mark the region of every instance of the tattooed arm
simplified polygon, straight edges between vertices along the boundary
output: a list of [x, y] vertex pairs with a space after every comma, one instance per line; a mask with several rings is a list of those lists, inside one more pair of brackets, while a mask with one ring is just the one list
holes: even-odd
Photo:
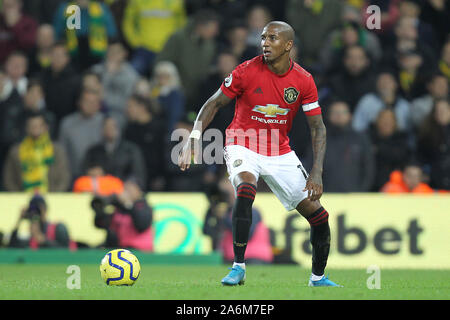
[[312, 142], [313, 156], [313, 166], [311, 170], [310, 175], [307, 180], [306, 185], [304, 191], [308, 191], [308, 198], [313, 201], [319, 200], [323, 192], [322, 178], [324, 155], [325, 157], [326, 143], [326, 130], [325, 126], [323, 122], [322, 115], [318, 114], [320, 115], [307, 116], [308, 123], [311, 131]]
[[[224, 106], [225, 106], [232, 100], [224, 94], [220, 88], [205, 102], [205, 103], [200, 110], [196, 120], [193, 127], [193, 131], [197, 130], [201, 133], [204, 128], [208, 127], [211, 122], [219, 109]], [[178, 160], [178, 165], [182, 171], [188, 169], [194, 156], [194, 143], [196, 143], [196, 139], [190, 137], [187, 141], [180, 152]]]

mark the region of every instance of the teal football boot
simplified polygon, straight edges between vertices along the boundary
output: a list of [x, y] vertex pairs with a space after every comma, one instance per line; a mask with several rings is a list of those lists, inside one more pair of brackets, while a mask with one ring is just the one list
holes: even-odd
[[231, 286], [239, 285], [243, 285], [245, 281], [245, 269], [241, 268], [241, 267], [236, 265], [231, 268], [228, 269], [231, 270], [228, 275], [221, 280], [222, 285]]
[[342, 287], [342, 286], [337, 284], [330, 280], [329, 280], [327, 276], [323, 276], [322, 279], [315, 281], [312, 280], [310, 276], [308, 286], [313, 287]]

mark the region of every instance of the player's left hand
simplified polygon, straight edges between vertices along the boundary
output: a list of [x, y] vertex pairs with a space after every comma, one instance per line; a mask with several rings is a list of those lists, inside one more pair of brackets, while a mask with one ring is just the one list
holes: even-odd
[[307, 191], [308, 193], [308, 199], [311, 201], [316, 201], [320, 199], [323, 193], [323, 189], [322, 178], [321, 174], [316, 172], [312, 171], [308, 178], [307, 177], [306, 185], [303, 191]]

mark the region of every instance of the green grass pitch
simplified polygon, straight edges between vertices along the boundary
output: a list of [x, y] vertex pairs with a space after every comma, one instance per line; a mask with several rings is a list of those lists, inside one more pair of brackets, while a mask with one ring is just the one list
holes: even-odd
[[381, 288], [369, 290], [366, 285], [367, 279], [370, 275], [361, 269], [349, 270], [327, 269], [331, 279], [345, 287], [342, 288], [311, 288], [307, 286], [310, 270], [293, 266], [265, 266], [247, 265], [247, 279], [245, 285], [233, 287], [223, 287], [220, 283], [221, 278], [228, 272], [228, 266], [160, 265], [143, 265], [139, 279], [133, 287], [108, 287], [101, 279], [98, 266], [93, 264], [80, 265], [81, 275], [81, 289], [68, 289], [66, 286], [67, 278], [71, 275], [66, 273], [68, 265], [46, 264], [2, 264], [0, 268], [0, 299], [19, 299], [23, 300], [42, 299], [81, 299], [86, 300], [117, 299], [186, 300], [239, 300], [243, 299], [248, 300], [289, 300], [306, 299], [310, 300], [325, 299], [400, 299], [404, 300], [421, 299], [446, 300], [450, 299], [450, 272], [446, 270], [381, 270]]

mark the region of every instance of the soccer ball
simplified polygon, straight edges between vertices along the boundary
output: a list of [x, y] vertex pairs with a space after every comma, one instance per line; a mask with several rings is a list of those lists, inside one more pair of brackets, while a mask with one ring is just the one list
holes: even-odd
[[100, 271], [103, 281], [105, 281], [107, 285], [121, 285], [132, 286], [137, 280], [140, 274], [140, 264], [136, 256], [129, 251], [125, 249], [116, 249], [107, 253], [101, 262], [100, 267]]

